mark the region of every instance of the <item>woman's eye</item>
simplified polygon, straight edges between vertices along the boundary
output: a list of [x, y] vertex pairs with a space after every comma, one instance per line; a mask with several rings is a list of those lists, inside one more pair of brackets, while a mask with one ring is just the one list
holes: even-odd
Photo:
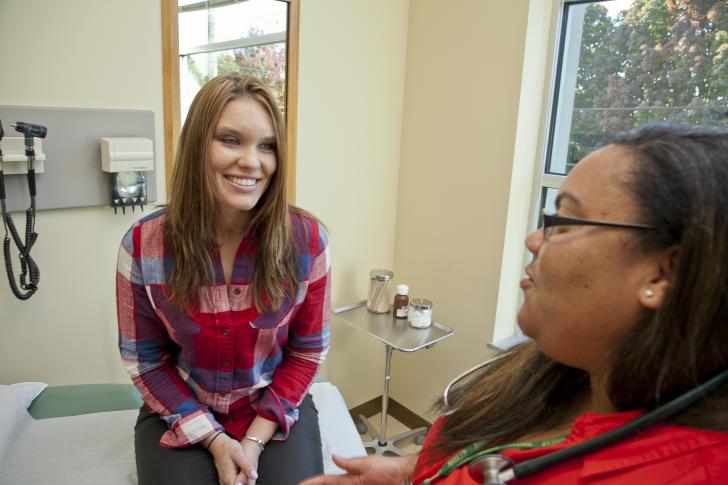
[[238, 145], [239, 143], [237, 139], [233, 137], [222, 137], [220, 140], [222, 143], [232, 145]]
[[263, 143], [259, 146], [262, 151], [269, 152], [274, 152], [276, 148], [276, 147], [275, 143]]

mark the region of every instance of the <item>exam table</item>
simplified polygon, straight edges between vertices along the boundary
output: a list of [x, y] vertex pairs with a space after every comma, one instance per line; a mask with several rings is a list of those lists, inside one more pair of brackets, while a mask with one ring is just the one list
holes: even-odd
[[[23, 383], [37, 386], [16, 387], [23, 385], [0, 386], [0, 406], [6, 412], [0, 427], [0, 485], [52, 484], [57, 485], [137, 485], [133, 440], [134, 426], [142, 402], [135, 388], [130, 384], [97, 384], [47, 387], [41, 383]], [[366, 452], [343, 399], [337, 388], [328, 382], [320, 382], [312, 385], [310, 392], [318, 412], [325, 473], [343, 473], [331, 460], [332, 453], [344, 456], [364, 456]]]

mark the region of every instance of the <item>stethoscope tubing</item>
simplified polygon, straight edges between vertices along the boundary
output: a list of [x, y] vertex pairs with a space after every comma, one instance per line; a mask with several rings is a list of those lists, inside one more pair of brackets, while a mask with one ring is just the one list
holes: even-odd
[[695, 388], [652, 411], [620, 427], [585, 442], [533, 459], [517, 464], [512, 468], [500, 473], [498, 477], [505, 482], [514, 478], [523, 479], [555, 464], [574, 458], [595, 452], [609, 446], [683, 411], [701, 399], [728, 383], [728, 369]]
[[[514, 479], [521, 479], [539, 472], [555, 464], [592, 453], [625, 439], [659, 422], [667, 419], [683, 411], [701, 399], [728, 383], [728, 369], [724, 371], [684, 394], [626, 424], [592, 439], [515, 465], [500, 472], [497, 476], [501, 483], [507, 483]], [[474, 372], [504, 357], [507, 353], [503, 352], [474, 366], [455, 377], [446, 387], [443, 394], [443, 401], [446, 408], [451, 406], [448, 400], [450, 390], [454, 385]]]

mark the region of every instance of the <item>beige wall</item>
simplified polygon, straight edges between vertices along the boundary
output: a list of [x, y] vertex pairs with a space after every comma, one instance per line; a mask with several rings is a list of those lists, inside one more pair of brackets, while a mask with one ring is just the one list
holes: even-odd
[[[160, 10], [158, 2], [138, 0], [52, 2], [41, 0], [3, 1], [0, 16], [0, 43], [3, 47], [0, 83], [0, 104], [38, 106], [139, 109], [154, 110], [157, 160], [163, 157]], [[139, 215], [115, 215], [109, 206], [78, 209], [40, 211], [36, 226], [39, 237], [33, 251], [41, 273], [38, 293], [23, 303], [12, 296], [3, 271], [0, 289], [0, 383], [30, 380], [59, 384], [127, 381], [128, 377], [119, 363], [116, 345], [116, 322], [114, 298], [114, 276], [116, 252], [123, 233]], [[157, 163], [157, 181], [164, 180], [164, 163]], [[24, 221], [19, 213], [15, 223]], [[157, 192], [163, 193], [160, 182]]]
[[[413, 355], [394, 354], [391, 396], [422, 415], [451, 376], [485, 356], [494, 320], [514, 148], [528, 6], [528, 0], [501, 2], [471, 0], [302, 0], [298, 128], [298, 204], [318, 215], [331, 229], [334, 307], [365, 297], [368, 269], [377, 266], [393, 267], [397, 281], [410, 283], [413, 296], [426, 296], [435, 301], [435, 317], [455, 328], [455, 337]], [[117, 358], [113, 276], [116, 250], [122, 234], [138, 215], [117, 216], [107, 207], [40, 212], [38, 223], [39, 238], [35, 251], [42, 273], [40, 292], [26, 303], [13, 299], [4, 281], [0, 283], [0, 383], [36, 379], [55, 384], [128, 381]], [[21, 37], [33, 55], [25, 58], [16, 51], [3, 51], [4, 70], [0, 79], [0, 104], [153, 109], [156, 119], [158, 160], [162, 159], [161, 27], [159, 3], [151, 0], [74, 0], [66, 2], [28, 1], [3, 2], [0, 18], [0, 42], [7, 47]], [[332, 347], [323, 374], [340, 387], [350, 407], [380, 395], [383, 349], [370, 338], [335, 324], [332, 329]], [[38, 31], [26, 36], [31, 12]]]
[[434, 317], [452, 327], [456, 334], [431, 349], [410, 355], [394, 355], [391, 396], [423, 416], [451, 377], [484, 358], [493, 329], [515, 138], [528, 9], [528, 0], [501, 2], [474, 0], [415, 0], [410, 4], [407, 64], [395, 255], [395, 279], [411, 284], [411, 296], [424, 296], [434, 301]]
[[[301, 13], [297, 203], [317, 214], [331, 228], [334, 306], [364, 297], [369, 267], [394, 265], [394, 237], [406, 47], [408, 0], [303, 0]], [[117, 357], [114, 299], [114, 268], [119, 239], [138, 215], [115, 216], [109, 207], [40, 212], [38, 220], [39, 239], [34, 252], [42, 271], [40, 292], [27, 302], [16, 301], [4, 282], [0, 282], [0, 382], [39, 380], [55, 384], [128, 381]], [[32, 10], [38, 30], [26, 43], [33, 55], [26, 59], [14, 51], [7, 64], [17, 68], [0, 76], [0, 104], [154, 109], [157, 126], [157, 158], [162, 160], [161, 21], [158, 1], [135, 0], [51, 2], [38, 0], [23, 2], [4, 2], [0, 19], [0, 40], [5, 47], [26, 35]], [[332, 330], [333, 347], [323, 372], [340, 386], [351, 406], [380, 394], [381, 348], [361, 334], [336, 326]]]
[[[319, 216], [330, 227], [333, 271], [333, 306], [340, 306], [366, 298], [369, 269], [376, 267], [393, 267], [402, 110], [405, 82], [408, 0], [303, 0], [301, 11], [301, 36], [297, 184], [298, 204]], [[384, 348], [362, 333], [333, 322], [331, 348], [323, 374], [340, 388], [349, 406], [355, 406], [381, 394]]]

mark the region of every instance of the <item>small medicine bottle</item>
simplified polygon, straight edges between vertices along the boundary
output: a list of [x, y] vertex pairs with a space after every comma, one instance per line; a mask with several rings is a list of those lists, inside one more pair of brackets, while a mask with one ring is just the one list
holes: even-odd
[[408, 285], [404, 284], [398, 284], [396, 288], [396, 294], [394, 299], [393, 312], [395, 317], [400, 319], [407, 318], [408, 314], [409, 304], [409, 300], [408, 293], [409, 289]]

